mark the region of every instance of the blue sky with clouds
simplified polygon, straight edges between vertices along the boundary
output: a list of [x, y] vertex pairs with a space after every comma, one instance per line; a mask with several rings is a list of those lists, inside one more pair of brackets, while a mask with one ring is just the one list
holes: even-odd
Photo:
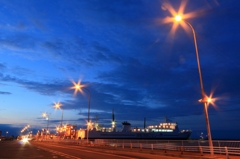
[[236, 1], [211, 0], [199, 1], [129, 0], [90, 0], [86, 1], [80, 0], [46, 0], [34, 1], [26, 0], [20, 1], [14, 0], [10, 1], [0, 0], [0, 111], [0, 130], [7, 131], [11, 134], [11, 127], [15, 135], [18, 127], [20, 130], [29, 123], [32, 129], [36, 130], [46, 126], [47, 122], [40, 115], [47, 111], [50, 115], [50, 126], [53, 130], [60, 122], [62, 112], [53, 108], [54, 102], [62, 102], [64, 111], [64, 123], [76, 124], [83, 128], [87, 119], [88, 93], [73, 95], [73, 90], [68, 89], [72, 86], [72, 81], [81, 80], [87, 87], [91, 93], [91, 120], [98, 114], [100, 123], [110, 126], [112, 108], [114, 110], [119, 129], [122, 121], [129, 121], [134, 126], [143, 127], [143, 118], [147, 117], [147, 125], [155, 125], [164, 120], [164, 116], [168, 116], [172, 120], [178, 122], [180, 128], [193, 130], [193, 136], [200, 136], [200, 132], [206, 132], [206, 127], [203, 106], [199, 101], [201, 95], [193, 37], [190, 28], [178, 26], [175, 30], [172, 29], [174, 23], [165, 23], [165, 19], [172, 16], [171, 8], [178, 12], [180, 6], [184, 6], [184, 14], [191, 15], [187, 20], [193, 25], [197, 34], [203, 79], [206, 94], [210, 95], [213, 91], [213, 97], [217, 98], [215, 106], [209, 106], [209, 115], [213, 138], [226, 137], [226, 133], [235, 132], [228, 137], [239, 138], [240, 110], [240, 60], [239, 30], [240, 26], [239, 13], [240, 2]]

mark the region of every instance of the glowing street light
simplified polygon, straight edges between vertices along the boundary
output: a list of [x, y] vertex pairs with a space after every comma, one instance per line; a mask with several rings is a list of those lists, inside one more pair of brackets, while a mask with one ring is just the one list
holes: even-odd
[[[49, 123], [49, 114], [45, 112], [43, 114], [42, 112], [42, 117], [46, 119], [47, 120], [47, 124], [46, 135], [49, 134], [49, 129], [48, 131]], [[28, 124], [28, 126], [29, 126], [29, 125]]]
[[[77, 82], [79, 83], [77, 83], [73, 81], [72, 83], [75, 85], [71, 87], [71, 89], [75, 89], [74, 93], [75, 95], [78, 91], [82, 93], [83, 93], [83, 90], [81, 89], [85, 89], [88, 93], [88, 114], [87, 127], [87, 131], [88, 131], [88, 127], [90, 126], [88, 126], [90, 122], [90, 104], [91, 94], [89, 90], [84, 86], [86, 85], [81, 85], [80, 81]], [[87, 134], [87, 143], [88, 141], [88, 133]]]
[[[47, 121], [47, 128], [46, 133], [50, 132], [49, 131], [48, 129], [49, 125], [49, 115], [51, 115], [45, 112], [43, 114], [42, 112], [42, 117], [44, 117]], [[30, 125], [26, 126], [29, 127], [30, 127]]]
[[73, 81], [74, 86], [71, 87], [71, 89], [75, 89], [74, 93], [75, 95], [78, 91], [82, 93], [83, 93], [82, 89], [85, 89], [88, 93], [88, 123], [90, 120], [90, 104], [91, 94], [89, 90], [84, 86], [86, 85], [82, 85], [79, 80], [78, 83], [74, 82]]
[[176, 21], [181, 21], [182, 19], [183, 18], [179, 15], [178, 14], [175, 18]]
[[47, 117], [47, 113], [43, 112], [45, 113], [42, 113], [42, 117]]
[[177, 15], [176, 17], [175, 15], [175, 20], [179, 22], [183, 21], [184, 22], [189, 26], [192, 30], [194, 41], [195, 48], [197, 61], [198, 66], [198, 70], [200, 81], [200, 85], [201, 89], [202, 99], [198, 100], [203, 103], [204, 107], [205, 116], [207, 129], [208, 133], [209, 146], [210, 146], [211, 155], [213, 155], [214, 152], [213, 151], [212, 137], [211, 134], [209, 118], [208, 113], [208, 108], [207, 110], [208, 104], [212, 102], [211, 98], [208, 98], [205, 93], [204, 88], [202, 77], [202, 74], [200, 65], [200, 61], [198, 53], [198, 48], [196, 36], [196, 33], [193, 27], [189, 22], [184, 19], [179, 15]]
[[54, 106], [52, 106], [56, 109], [58, 109], [62, 110], [62, 115], [61, 122], [61, 126], [62, 128], [63, 116], [63, 109], [61, 109], [62, 104], [59, 102], [58, 103], [54, 103]]

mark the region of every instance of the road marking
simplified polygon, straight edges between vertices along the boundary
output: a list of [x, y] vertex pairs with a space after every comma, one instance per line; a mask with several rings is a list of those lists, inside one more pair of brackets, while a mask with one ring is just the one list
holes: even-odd
[[62, 156], [67, 158], [74, 159], [81, 159], [81, 158], [67, 154], [57, 151], [48, 149], [46, 148], [39, 147], [37, 148], [42, 149], [49, 152]]
[[111, 154], [107, 153], [109, 154], [94, 151], [80, 149], [78, 148], [73, 148], [74, 147], [76, 146], [72, 146], [72, 148], [70, 148], [62, 146], [56, 145], [52, 145], [51, 143], [51, 146], [59, 147], [67, 149], [66, 148], [73, 150], [71, 149], [79, 150], [83, 151], [88, 152], [99, 154], [100, 154], [104, 155], [102, 154], [107, 155], [117, 157], [128, 159], [138, 159], [136, 158], [130, 157], [122, 156]]

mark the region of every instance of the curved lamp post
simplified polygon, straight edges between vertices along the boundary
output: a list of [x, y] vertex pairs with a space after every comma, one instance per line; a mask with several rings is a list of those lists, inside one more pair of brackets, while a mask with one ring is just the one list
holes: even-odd
[[77, 91], [82, 92], [83, 92], [82, 89], [85, 89], [88, 93], [88, 113], [87, 128], [87, 144], [88, 142], [88, 132], [89, 134], [88, 130], [89, 132], [90, 117], [90, 104], [91, 94], [89, 90], [85, 87], [83, 86], [85, 85], [81, 85], [79, 81], [78, 83], [73, 82], [74, 86], [71, 88], [75, 89], [75, 92], [79, 92]]
[[176, 21], [182, 21], [186, 23], [191, 29], [193, 34], [193, 38], [195, 47], [197, 63], [198, 67], [198, 71], [200, 80], [200, 85], [201, 89], [202, 99], [199, 100], [199, 102], [203, 103], [204, 107], [204, 111], [205, 115], [206, 123], [208, 134], [209, 145], [211, 154], [212, 156], [214, 152], [213, 151], [212, 137], [211, 134], [209, 118], [208, 113], [208, 103], [212, 102], [211, 101], [211, 98], [208, 98], [205, 93], [204, 88], [202, 77], [202, 74], [200, 64], [200, 60], [198, 52], [198, 48], [196, 36], [196, 33], [192, 25], [187, 21], [183, 19], [182, 18], [181, 16], [177, 15], [175, 18]]

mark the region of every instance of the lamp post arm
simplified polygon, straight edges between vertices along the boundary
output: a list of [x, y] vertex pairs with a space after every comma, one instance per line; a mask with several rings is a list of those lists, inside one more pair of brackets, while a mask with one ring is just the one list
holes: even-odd
[[198, 67], [198, 71], [200, 80], [200, 84], [202, 97], [202, 100], [204, 100], [206, 96], [205, 94], [203, 82], [202, 77], [202, 73], [200, 64], [200, 60], [198, 50], [198, 46], [197, 42], [196, 33], [194, 28], [188, 21], [184, 20], [185, 23], [189, 25], [192, 31], [193, 35], [195, 48], [196, 54], [197, 63]]

